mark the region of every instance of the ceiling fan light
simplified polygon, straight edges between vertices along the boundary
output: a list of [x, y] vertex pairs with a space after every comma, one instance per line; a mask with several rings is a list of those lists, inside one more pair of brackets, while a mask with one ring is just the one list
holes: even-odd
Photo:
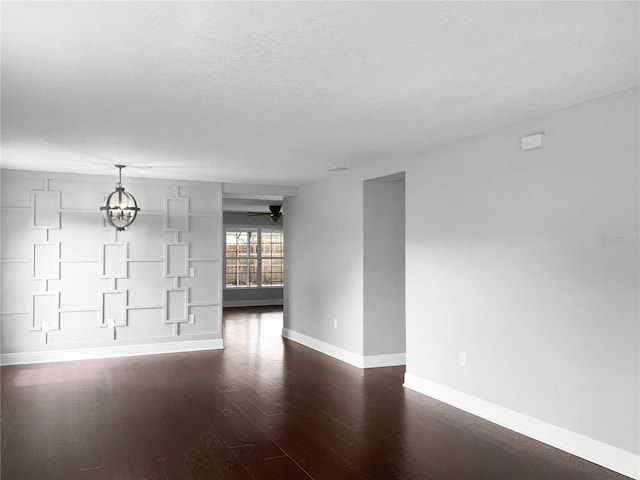
[[280, 213], [276, 213], [269, 215], [269, 216], [274, 223], [277, 223], [281, 217], [283, 215]]

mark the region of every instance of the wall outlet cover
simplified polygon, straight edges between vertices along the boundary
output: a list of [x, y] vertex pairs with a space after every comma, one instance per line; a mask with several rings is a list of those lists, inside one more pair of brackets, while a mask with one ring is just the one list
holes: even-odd
[[459, 352], [459, 365], [462, 366], [466, 366], [466, 362], [467, 360], [466, 356], [466, 352]]
[[521, 146], [522, 150], [532, 150], [542, 148], [544, 145], [544, 140], [545, 132], [540, 132], [531, 134], [521, 138]]

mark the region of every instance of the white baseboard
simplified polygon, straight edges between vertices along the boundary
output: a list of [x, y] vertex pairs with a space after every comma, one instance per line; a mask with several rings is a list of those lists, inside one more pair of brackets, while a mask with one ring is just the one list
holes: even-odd
[[517, 432], [617, 472], [635, 479], [640, 479], [640, 456], [579, 434], [511, 410], [406, 372], [404, 386], [406, 387]]
[[405, 365], [406, 361], [406, 354], [402, 353], [396, 354], [374, 355], [362, 356], [333, 345], [305, 335], [289, 329], [282, 328], [282, 336], [297, 343], [304, 345], [317, 351], [359, 368], [373, 368], [391, 366]]
[[223, 307], [242, 307], [265, 306], [283, 306], [283, 300], [281, 299], [272, 300], [267, 299], [263, 300], [245, 300], [223, 301]]
[[284, 328], [282, 330], [282, 336], [297, 343], [299, 343], [322, 353], [359, 368], [364, 368], [364, 363], [363, 356], [354, 353], [341, 348], [294, 331]]
[[224, 348], [222, 339], [212, 339], [208, 340], [200, 340], [160, 343], [135, 345], [126, 345], [110, 347], [74, 349], [70, 350], [58, 350], [0, 354], [0, 365], [12, 365], [80, 360], [121, 357], [132, 356], [195, 351], [220, 349]]
[[406, 353], [397, 353], [395, 354], [369, 355], [364, 356], [364, 368], [371, 368], [406, 365]]

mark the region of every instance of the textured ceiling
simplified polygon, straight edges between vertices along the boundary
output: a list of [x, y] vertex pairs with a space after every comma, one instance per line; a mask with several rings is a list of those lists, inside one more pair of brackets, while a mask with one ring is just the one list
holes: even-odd
[[530, 116], [639, 84], [639, 2], [187, 2], [6, 2], [2, 2], [2, 167], [115, 175], [115, 162], [146, 168], [127, 168], [126, 175], [270, 184], [294, 184], [322, 178], [332, 166], [354, 167], [370, 159], [394, 158]]

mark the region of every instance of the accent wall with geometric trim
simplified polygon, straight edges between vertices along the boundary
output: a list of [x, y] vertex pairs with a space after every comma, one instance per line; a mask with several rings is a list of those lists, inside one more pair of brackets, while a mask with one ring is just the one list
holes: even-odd
[[116, 177], [1, 170], [0, 291], [0, 349], [2, 364], [21, 363], [222, 348], [221, 302], [222, 294], [222, 183], [123, 178], [123, 187], [134, 195], [141, 209], [134, 223], [121, 233], [105, 223], [99, 208], [114, 188]]

